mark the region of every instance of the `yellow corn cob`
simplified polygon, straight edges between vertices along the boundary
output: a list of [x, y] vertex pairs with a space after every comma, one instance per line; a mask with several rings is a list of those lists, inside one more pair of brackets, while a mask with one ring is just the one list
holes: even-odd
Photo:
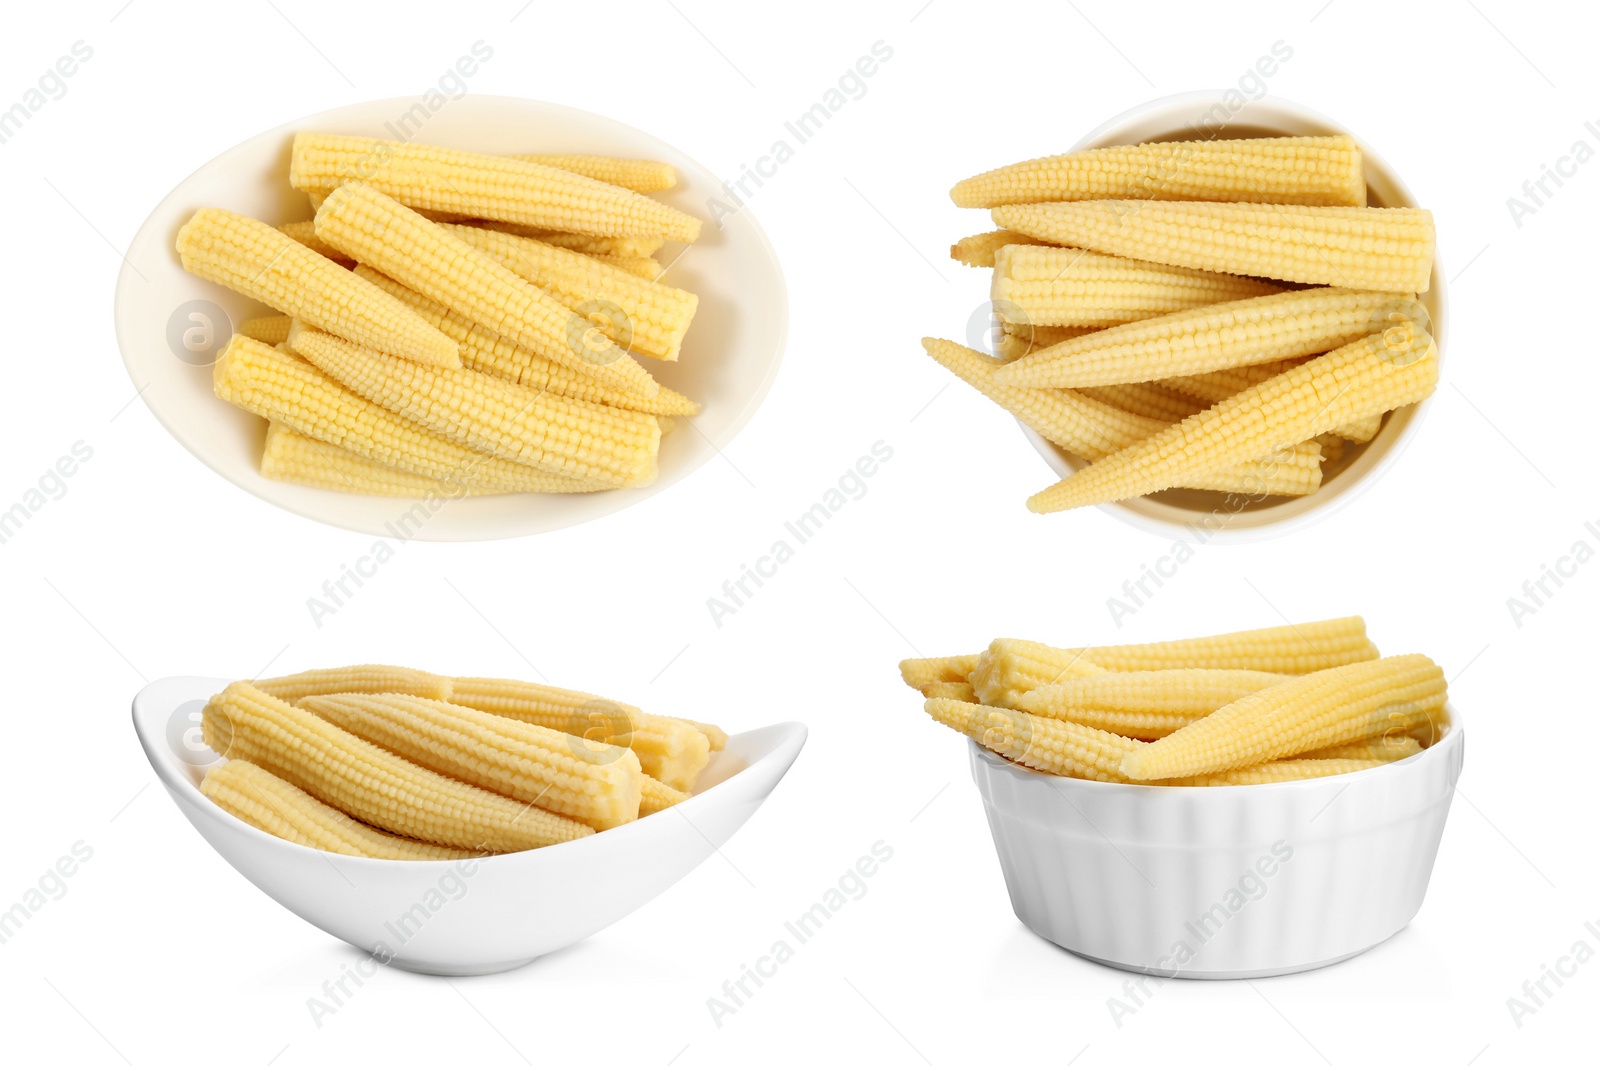
[[978, 663], [981, 654], [973, 654], [928, 658], [913, 658], [899, 662], [899, 670], [905, 684], [927, 696], [927, 687], [934, 684], [967, 682], [968, 676]]
[[1079, 151], [1012, 164], [960, 181], [951, 191], [952, 200], [960, 207], [990, 208], [998, 205], [1117, 198], [1158, 200], [1231, 201], [1278, 204], [1363, 206], [1366, 202], [1366, 186], [1361, 151], [1349, 136], [1197, 140], [1117, 146]]
[[586, 258], [603, 265], [612, 267], [647, 281], [656, 281], [664, 271], [661, 264], [654, 258], [646, 256], [595, 254], [585, 254]]
[[386, 293], [265, 223], [220, 209], [202, 208], [178, 231], [177, 249], [185, 269], [330, 332], [407, 359], [445, 366], [461, 365], [456, 344]]
[[1434, 227], [1431, 213], [1422, 209], [1294, 206], [1241, 203], [1159, 202], [1132, 200], [1098, 200], [1085, 202], [1001, 206], [991, 212], [995, 223], [1055, 243], [1178, 266], [1303, 283], [1416, 294], [1428, 290], [1433, 259]]
[[1346, 439], [1333, 433], [1320, 435], [1317, 439], [1323, 453], [1325, 467], [1329, 464], [1336, 464], [1342, 460], [1346, 449]]
[[368, 460], [446, 482], [457, 497], [464, 491], [586, 492], [604, 488], [605, 484], [558, 476], [506, 459], [486, 456], [463, 445], [423, 429], [408, 420], [345, 389], [303, 359], [238, 335], [231, 339], [213, 368], [215, 394], [221, 399], [318, 440], [347, 449]]
[[304, 435], [279, 422], [270, 422], [267, 430], [260, 468], [262, 475], [270, 479], [335, 491], [376, 496], [417, 498], [492, 495], [513, 491], [507, 488], [482, 487], [466, 483], [451, 483], [373, 461], [348, 450]]
[[1385, 762], [1398, 761], [1419, 753], [1423, 748], [1419, 740], [1413, 736], [1395, 733], [1383, 735], [1375, 738], [1303, 752], [1297, 758], [1339, 760], [1348, 759], [1375, 760]]
[[669, 164], [651, 160], [575, 154], [515, 154], [509, 158], [572, 172], [602, 182], [640, 193], [648, 193], [673, 188], [677, 182], [676, 169]]
[[438, 846], [382, 832], [361, 823], [245, 759], [231, 759], [211, 766], [199, 789], [218, 806], [258, 829], [293, 843], [334, 853], [389, 860], [436, 860], [472, 857], [473, 851]]
[[1160, 785], [1217, 786], [1268, 784], [1340, 775], [1384, 765], [1383, 760], [1367, 759], [1302, 759], [1281, 760], [1216, 774], [1151, 782]]
[[435, 772], [568, 817], [600, 831], [633, 821], [638, 817], [642, 774], [636, 756], [624, 750], [596, 753], [563, 732], [440, 701], [395, 694], [386, 695], [332, 695], [302, 699], [299, 706], [369, 742]]
[[472, 223], [487, 229], [538, 240], [544, 243], [589, 255], [635, 258], [649, 258], [663, 246], [664, 240], [658, 237], [602, 237], [545, 229], [489, 220], [477, 220]]
[[644, 728], [646, 716], [638, 708], [588, 693], [529, 682], [503, 679], [457, 677], [452, 679], [450, 702], [585, 738], [598, 744], [613, 743], [626, 747], [628, 735]]
[[1281, 287], [1260, 280], [1122, 258], [1074, 248], [1034, 247], [1014, 244], [996, 251], [990, 301], [1010, 316], [1022, 315], [1037, 325], [1108, 327], [1202, 307], [1206, 305], [1277, 293]]
[[[1197, 375], [1162, 379], [1158, 383], [1169, 390], [1202, 400], [1207, 404], [1214, 404], [1254, 385], [1273, 377], [1304, 360], [1294, 359], [1238, 366]], [[1344, 440], [1364, 442], [1375, 436], [1381, 426], [1382, 414], [1333, 428], [1332, 434]], [[1324, 451], [1326, 460], [1328, 448], [1325, 444]]]
[[706, 736], [711, 753], [724, 750], [729, 738], [727, 733], [719, 727], [713, 724], [687, 719], [674, 717], [670, 719], [691, 727]]
[[1155, 382], [1140, 382], [1101, 386], [1084, 387], [1073, 390], [1079, 394], [1136, 415], [1166, 423], [1180, 421], [1207, 406], [1168, 389]]
[[692, 242], [700, 235], [700, 220], [646, 196], [567, 171], [513, 159], [408, 143], [302, 132], [295, 137], [291, 156], [290, 183], [295, 189], [329, 191], [350, 182], [363, 182], [411, 207], [602, 236], [635, 237], [659, 236]]
[[587, 367], [599, 380], [646, 395], [654, 395], [659, 387], [641, 366], [604, 336], [594, 337], [589, 323], [504, 266], [480, 252], [438, 224], [432, 223], [366, 185], [345, 185], [331, 194], [316, 216], [317, 232], [322, 239], [422, 294], [509, 339], [563, 365]]
[[503, 338], [487, 327], [481, 326], [367, 266], [359, 265], [355, 272], [408, 305], [431, 324], [459, 343], [464, 367], [555, 394], [653, 414], [691, 416], [698, 413], [699, 405], [681, 394], [662, 386], [655, 395], [648, 397], [601, 382], [587, 366], [568, 366], [550, 361], [539, 354]]
[[207, 746], [230, 758], [244, 758], [347, 814], [377, 828], [445, 846], [500, 852], [523, 850], [593, 834], [587, 825], [427, 770], [243, 682], [236, 682], [208, 702], [202, 716], [202, 733]]
[[[424, 210], [418, 209], [417, 213], [423, 217], [435, 222], [444, 223], [455, 222], [465, 220], [467, 216], [452, 213]], [[313, 213], [321, 207], [331, 190], [323, 191], [308, 191], [307, 194]]]
[[251, 681], [259, 691], [290, 703], [306, 697], [345, 693], [375, 694], [382, 693], [396, 693], [438, 700], [448, 700], [451, 692], [451, 678], [411, 668], [366, 664], [344, 667], [307, 670], [296, 674]]
[[1191, 479], [1195, 471], [1215, 469], [1296, 441], [1305, 441], [1341, 425], [1421, 400], [1431, 394], [1438, 381], [1437, 351], [1430, 336], [1409, 322], [1357, 341], [1293, 368], [1085, 468], [1028, 499], [1029, 510], [1044, 513], [1142, 495]]
[[1361, 617], [1343, 618], [1164, 642], [1075, 648], [1057, 648], [1036, 642], [1006, 638], [996, 639], [980, 657], [970, 677], [983, 702], [1014, 707], [1023, 695], [1044, 686], [1112, 671], [1152, 671], [1178, 669], [1247, 670], [1278, 674], [1300, 674], [1378, 658], [1378, 650], [1367, 637]]
[[654, 479], [661, 426], [653, 416], [553, 395], [466, 369], [429, 368], [365, 349], [317, 330], [292, 330], [289, 344], [313, 364], [355, 392], [431, 430], [484, 453], [521, 462], [553, 474], [625, 487], [643, 485]]
[[922, 687], [922, 694], [927, 698], [952, 699], [972, 703], [980, 702], [972, 685], [966, 682], [932, 682]]
[[1102, 781], [1127, 781], [1118, 766], [1136, 749], [1144, 746], [1141, 742], [1074, 723], [1040, 717], [1012, 709], [990, 707], [947, 699], [928, 699], [923, 708], [935, 720], [1015, 762], [1043, 772]]
[[274, 314], [249, 318], [240, 322], [235, 332], [269, 345], [276, 345], [286, 340], [292, 320], [291, 316]]
[[1002, 384], [1041, 387], [1081, 387], [1156, 380], [1321, 353], [1395, 326], [1402, 319], [1421, 324], [1427, 313], [1414, 299], [1387, 293], [1315, 288], [1244, 299], [1109, 328], [1036, 352], [997, 371], [996, 377]]
[[1447, 695], [1443, 671], [1424, 655], [1402, 655], [1338, 666], [1297, 677], [1240, 699], [1127, 756], [1120, 770], [1135, 781], [1209, 774], [1249, 766], [1389, 732], [1401, 732], [1432, 721], [1432, 713], [1443, 708]]
[[313, 219], [279, 225], [278, 229], [286, 235], [315, 252], [344, 266], [352, 265], [354, 260], [316, 238]]
[[707, 736], [692, 726], [674, 719], [645, 714], [643, 726], [631, 734], [629, 746], [637, 755], [646, 773], [670, 787], [685, 791], [691, 790], [696, 778], [709, 762], [710, 744]]
[[1090, 327], [1070, 327], [1034, 326], [1004, 321], [995, 354], [1000, 362], [1012, 362], [1033, 351], [1092, 331]]
[[688, 799], [689, 794], [665, 785], [647, 775], [641, 775], [642, 790], [638, 813], [640, 818], [664, 810]]
[[697, 309], [697, 296], [683, 290], [645, 280], [580, 253], [547, 245], [531, 239], [468, 226], [449, 226], [447, 230], [555, 298], [560, 303], [594, 323], [622, 348], [670, 361], [677, 359], [686, 333]]
[[950, 247], [951, 259], [972, 267], [989, 268], [996, 266], [996, 252], [1008, 245], [1038, 245], [1046, 243], [1026, 235], [1006, 230], [995, 230], [962, 238]]
[[1169, 734], [1242, 697], [1286, 680], [1290, 675], [1257, 671], [1182, 668], [1139, 672], [1112, 672], [1046, 685], [1015, 696], [1016, 708], [1041, 716], [1065, 720], [1139, 739], [1155, 739]]
[[[975, 351], [949, 341], [927, 338], [922, 343], [931, 357], [1047, 439], [1073, 454], [1094, 462], [1168, 429], [1170, 424], [1137, 416], [1069, 390], [1020, 388], [998, 384], [994, 379], [1000, 365]], [[1209, 470], [1198, 470], [1184, 480], [1185, 487], [1250, 494], [1305, 495], [1320, 486], [1320, 450], [1311, 442], [1268, 455]]]

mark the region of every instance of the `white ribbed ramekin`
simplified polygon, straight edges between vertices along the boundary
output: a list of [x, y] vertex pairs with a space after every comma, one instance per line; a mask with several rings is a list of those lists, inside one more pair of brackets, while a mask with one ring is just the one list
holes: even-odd
[[1113, 784], [1047, 775], [1018, 766], [972, 743], [972, 769], [986, 811], [1015, 914], [1031, 931], [1077, 954], [1123, 969], [1174, 977], [1222, 979], [1267, 976], [1306, 970], [1341, 961], [1375, 946], [1407, 925], [1422, 904], [1462, 763], [1464, 734], [1456, 718], [1437, 743], [1406, 760], [1346, 775], [1278, 784], [1224, 787], [1178, 787]]

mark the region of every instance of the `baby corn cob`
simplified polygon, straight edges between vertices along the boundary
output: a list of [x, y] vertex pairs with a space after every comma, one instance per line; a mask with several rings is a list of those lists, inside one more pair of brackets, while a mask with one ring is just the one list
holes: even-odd
[[408, 305], [428, 322], [460, 343], [463, 365], [467, 368], [559, 395], [659, 415], [693, 415], [699, 412], [699, 404], [672, 390], [662, 386], [654, 396], [646, 396], [601, 382], [588, 367], [559, 364], [504, 338], [363, 264], [355, 272]]
[[506, 488], [481, 487], [465, 482], [453, 484], [373, 461], [341, 447], [311, 438], [279, 422], [271, 422], [268, 426], [260, 467], [262, 475], [270, 479], [312, 487], [365, 495], [418, 498], [471, 496], [502, 494], [513, 490]]
[[354, 392], [433, 431], [489, 455], [512, 459], [552, 474], [621, 487], [639, 486], [654, 478], [661, 427], [653, 416], [556, 396], [464, 369], [429, 368], [365, 349], [320, 331], [295, 329], [289, 343], [299, 353]]
[[1428, 290], [1433, 259], [1434, 227], [1430, 211], [1407, 208], [1325, 207], [1237, 203], [1159, 202], [1124, 199], [1002, 206], [991, 211], [995, 223], [1053, 243], [1178, 266], [1296, 282], [1412, 294]]
[[606, 337], [593, 338], [591, 326], [533, 285], [435, 223], [431, 223], [367, 185], [345, 185], [333, 192], [316, 214], [317, 233], [322, 239], [422, 294], [555, 362], [589, 369], [599, 380], [649, 396], [659, 388], [642, 367]]
[[395, 693], [437, 700], [448, 700], [451, 692], [451, 678], [411, 668], [368, 664], [353, 666], [307, 670], [296, 674], [252, 681], [258, 691], [290, 703], [307, 697], [334, 694], [366, 694]]
[[262, 831], [303, 846], [341, 854], [392, 860], [438, 860], [470, 857], [474, 852], [464, 849], [443, 847], [386, 833], [363, 824], [247, 760], [234, 758], [211, 766], [201, 784], [200, 791], [221, 808]]
[[1014, 701], [1017, 708], [1030, 713], [1068, 721], [1140, 739], [1155, 739], [1169, 734], [1242, 697], [1287, 680], [1290, 675], [1257, 671], [1190, 668], [1135, 672], [1113, 672], [1051, 684], [1019, 694]]
[[962, 238], [952, 245], [950, 251], [951, 258], [967, 266], [989, 268], [996, 267], [996, 252], [1008, 245], [1040, 245], [1044, 242], [1017, 232], [1006, 230], [995, 230]]
[[[1002, 365], [951, 341], [925, 338], [922, 344], [931, 357], [1047, 439], [1073, 454], [1094, 462], [1167, 430], [1171, 424], [1134, 415], [1069, 390], [1022, 388], [1000, 384], [995, 379]], [[1312, 442], [1223, 467], [1194, 471], [1183, 486], [1244, 494], [1305, 495], [1321, 485], [1320, 451]]]
[[647, 775], [641, 775], [642, 788], [638, 814], [640, 818], [659, 812], [684, 801], [690, 797], [687, 793], [667, 786]]
[[1011, 760], [1034, 769], [1063, 776], [1120, 782], [1128, 780], [1118, 768], [1136, 749], [1144, 746], [1141, 742], [1070, 722], [1040, 717], [1012, 709], [990, 707], [946, 699], [928, 699], [923, 708], [935, 720]]
[[1383, 765], [1383, 760], [1367, 759], [1301, 759], [1282, 760], [1205, 776], [1149, 782], [1160, 785], [1223, 786], [1268, 784], [1340, 775]]
[[932, 682], [922, 686], [921, 693], [925, 698], [952, 699], [970, 703], [980, 702], [972, 685], [967, 682]]
[[[1196, 375], [1162, 379], [1159, 384], [1170, 390], [1202, 400], [1207, 404], [1214, 404], [1243, 390], [1277, 375], [1302, 361], [1295, 359], [1248, 365], [1243, 365]], [[1345, 440], [1364, 442], [1372, 439], [1381, 427], [1383, 415], [1374, 416], [1334, 428], [1333, 434]]]
[[1239, 300], [1112, 327], [1033, 353], [996, 371], [996, 379], [1007, 385], [1079, 388], [1199, 374], [1253, 363], [1283, 360], [1325, 352], [1393, 326], [1403, 319], [1422, 324], [1428, 314], [1414, 299], [1385, 293], [1313, 288]]
[[516, 154], [509, 158], [572, 172], [594, 180], [640, 193], [656, 192], [674, 187], [677, 182], [676, 169], [669, 164], [651, 160], [575, 154]]
[[1078, 151], [1009, 165], [959, 182], [951, 191], [952, 200], [960, 207], [992, 208], [998, 205], [1117, 198], [1139, 200], [1224, 201], [1275, 204], [1364, 206], [1367, 200], [1362, 154], [1351, 137], [1341, 136], [1198, 140], [1119, 146]]
[[658, 237], [602, 237], [545, 229], [489, 220], [476, 220], [473, 224], [495, 231], [536, 239], [544, 243], [589, 255], [637, 258], [648, 258], [662, 247], [664, 240]]
[[614, 743], [626, 747], [628, 735], [644, 728], [646, 715], [636, 707], [587, 693], [528, 682], [503, 679], [457, 677], [452, 679], [450, 702], [482, 711], [553, 729], [599, 743]]
[[519, 160], [395, 141], [304, 132], [295, 136], [291, 155], [290, 184], [297, 189], [329, 192], [350, 182], [364, 183], [411, 207], [602, 236], [635, 237], [659, 236], [692, 242], [700, 235], [700, 220], [643, 195], [567, 171]]
[[440, 701], [394, 694], [386, 695], [331, 695], [303, 699], [298, 706], [349, 732], [432, 771], [568, 817], [600, 831], [635, 820], [639, 812], [642, 775], [637, 758], [629, 752], [596, 753], [563, 732]]
[[1358, 615], [1153, 643], [1110, 645], [1056, 651], [1048, 658], [1077, 658], [1085, 655], [1098, 665], [1112, 671], [1149, 671], [1173, 669], [1245, 670], [1297, 675], [1380, 658], [1378, 650], [1367, 635], [1364, 620]]
[[711, 753], [724, 750], [729, 738], [727, 733], [719, 727], [713, 724], [687, 719], [674, 717], [669, 719], [691, 727], [706, 736]]
[[227, 757], [247, 759], [320, 800], [374, 827], [445, 846], [500, 852], [524, 850], [593, 834], [591, 827], [427, 770], [330, 724], [314, 714], [281, 701], [244, 682], [236, 682], [208, 702], [202, 716], [202, 733], [206, 744]]
[[943, 683], [965, 683], [980, 659], [980, 654], [974, 654], [929, 658], [913, 658], [899, 662], [899, 670], [905, 684], [926, 696], [928, 685]]
[[1135, 415], [1165, 423], [1177, 422], [1203, 409], [1205, 405], [1170, 390], [1155, 382], [1140, 382], [1101, 386], [1091, 386], [1073, 390], [1081, 395]]
[[386, 293], [265, 223], [220, 209], [202, 208], [178, 231], [177, 249], [185, 269], [337, 335], [415, 361], [446, 366], [461, 365], [456, 344]]
[[631, 734], [629, 745], [647, 774], [672, 788], [687, 792], [709, 761], [710, 743], [706, 735], [689, 724], [670, 718], [646, 714], [642, 726]]
[[231, 339], [213, 368], [215, 394], [221, 399], [318, 440], [347, 449], [368, 460], [446, 482], [457, 496], [466, 491], [588, 492], [604, 488], [605, 484], [553, 475], [526, 465], [485, 455], [427, 430], [345, 389], [303, 359], [240, 336]]
[[1388, 762], [1402, 760], [1420, 752], [1424, 748], [1419, 740], [1413, 736], [1395, 733], [1374, 738], [1300, 753], [1297, 758], [1306, 760], [1319, 759], [1339, 760], [1352, 759]]
[[1047, 347], [1092, 331], [1094, 327], [1067, 327], [1034, 325], [1030, 323], [1013, 322], [1001, 319], [1002, 330], [995, 355], [1002, 362], [1011, 362], [1037, 349]]
[[1027, 500], [1030, 511], [1045, 513], [1142, 495], [1166, 488], [1201, 471], [1258, 456], [1293, 441], [1305, 441], [1338, 426], [1419, 401], [1432, 393], [1438, 378], [1437, 352], [1430, 336], [1408, 321], [1306, 362], [1088, 466]]
[[642, 279], [584, 255], [525, 238], [467, 226], [449, 226], [447, 230], [555, 298], [559, 302], [595, 324], [607, 336], [626, 349], [670, 361], [676, 360], [699, 302], [695, 294]]
[[1335, 667], [1296, 677], [1242, 698], [1130, 754], [1121, 762], [1121, 772], [1137, 781], [1210, 774], [1250, 766], [1387, 732], [1402, 732], [1431, 721], [1432, 713], [1443, 709], [1447, 687], [1442, 670], [1424, 655], [1403, 655]]
[[1029, 641], [1001, 638], [994, 641], [979, 657], [967, 679], [984, 704], [1015, 708], [1022, 694], [1044, 686], [1105, 673], [1107, 669], [1092, 662], [1084, 655], [1084, 649], [1058, 649]]
[[313, 219], [279, 225], [278, 229], [292, 239], [302, 244], [311, 250], [344, 266], [353, 265], [353, 260], [326, 244], [316, 237]]
[[1255, 279], [1122, 258], [1074, 248], [1034, 247], [1015, 242], [994, 252], [991, 303], [1013, 316], [1019, 313], [1037, 325], [1106, 327], [1281, 291], [1277, 285]]
[[235, 332], [269, 345], [276, 345], [286, 340], [292, 320], [291, 316], [274, 314], [249, 318], [241, 321]]

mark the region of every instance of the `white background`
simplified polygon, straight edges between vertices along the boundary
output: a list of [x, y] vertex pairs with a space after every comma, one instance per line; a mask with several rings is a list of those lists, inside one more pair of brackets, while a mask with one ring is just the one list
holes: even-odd
[[[1592, 20], [1500, 0], [1412, 6], [1345, 0], [1217, 5], [806, 4], [781, 13], [734, 3], [360, 5], [284, 0], [224, 5], [108, 1], [19, 8], [0, 37], [2, 107], [80, 39], [95, 50], [66, 88], [1, 149], [8, 373], [0, 509], [11, 506], [80, 439], [94, 455], [0, 552], [9, 682], [0, 909], [12, 905], [80, 839], [94, 855], [0, 952], [0, 1057], [136, 1063], [385, 1060], [708, 1062], [850, 1059], [947, 1064], [993, 1055], [1050, 1061], [1519, 1062], [1591, 1056], [1600, 964], [1586, 966], [1518, 1029], [1505, 1002], [1600, 920], [1593, 803], [1595, 609], [1600, 565], [1589, 565], [1518, 628], [1505, 602], [1600, 520], [1593, 470], [1595, 229], [1600, 163], [1589, 163], [1519, 228], [1505, 201], [1581, 138], [1600, 148]], [[195, 166], [256, 131], [346, 102], [420, 92], [479, 38], [495, 49], [470, 88], [574, 104], [644, 128], [733, 177], [880, 39], [894, 58], [751, 202], [786, 266], [794, 317], [786, 364], [767, 405], [725, 454], [669, 493], [596, 524], [534, 539], [474, 545], [407, 544], [350, 605], [316, 628], [304, 601], [372, 541], [281, 513], [220, 480], [172, 441], [136, 399], [112, 341], [111, 294], [123, 247], [152, 205]], [[1058, 150], [1122, 109], [1170, 92], [1231, 85], [1279, 39], [1294, 49], [1269, 86], [1357, 130], [1435, 212], [1454, 307], [1443, 384], [1410, 451], [1350, 508], [1286, 539], [1207, 547], [1119, 630], [1104, 601], [1169, 546], [1099, 510], [1031, 516], [1022, 501], [1053, 478], [1008, 419], [921, 355], [922, 334], [962, 337], [988, 277], [943, 258], [950, 240], [989, 226], [945, 197], [955, 179], [1000, 163]], [[1327, 971], [1250, 983], [1172, 983], [1119, 1028], [1106, 1008], [1126, 977], [1036, 940], [1012, 916], [959, 740], [926, 720], [894, 671], [900, 657], [973, 650], [1002, 633], [1072, 644], [1157, 638], [1361, 612], [1384, 651], [1426, 651], [1444, 664], [1469, 731], [1466, 771], [1422, 913], [1390, 943]], [[318, 1028], [305, 1003], [356, 954], [275, 905], [211, 853], [154, 782], [127, 721], [128, 699], [146, 680], [180, 672], [232, 675], [371, 659], [564, 683], [738, 728], [797, 717], [812, 737], [789, 779], [725, 851], [627, 921], [515, 973], [449, 982], [385, 970]], [[704, 603], [880, 439], [895, 453], [856, 500], [720, 630]], [[895, 850], [867, 890], [720, 1029], [705, 1003], [879, 839]]]

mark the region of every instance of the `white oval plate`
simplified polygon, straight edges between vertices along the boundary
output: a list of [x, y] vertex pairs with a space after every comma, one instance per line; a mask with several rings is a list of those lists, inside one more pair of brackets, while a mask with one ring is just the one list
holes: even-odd
[[[1349, 503], [1393, 464], [1415, 434], [1429, 400], [1389, 413], [1378, 435], [1365, 445], [1347, 445], [1346, 456], [1318, 490], [1309, 496], [1249, 503], [1235, 510], [1224, 493], [1178, 489], [1103, 505], [1103, 509], [1126, 522], [1162, 537], [1192, 529], [1210, 539], [1249, 541], [1280, 535], [1314, 522]], [[1357, 135], [1315, 111], [1281, 99], [1266, 97], [1234, 107], [1221, 102], [1223, 93], [1193, 92], [1152, 100], [1110, 120], [1072, 146], [1076, 150], [1164, 140], [1217, 136], [1351, 135], [1361, 147], [1368, 185], [1368, 203], [1374, 207], [1421, 207], [1394, 171]], [[1447, 319], [1446, 279], [1436, 250], [1429, 290], [1418, 298], [1428, 312], [1441, 360], [1444, 354]], [[1066, 477], [1086, 465], [1019, 423], [1025, 436], [1059, 477]], [[1224, 125], [1216, 125], [1217, 108], [1227, 115]]]
[[489, 540], [527, 535], [572, 526], [625, 508], [674, 485], [724, 448], [755, 413], [777, 375], [787, 335], [787, 295], [780, 265], [762, 229], [746, 208], [712, 223], [705, 206], [708, 198], [723, 195], [722, 183], [707, 169], [673, 146], [613, 120], [554, 104], [516, 98], [469, 95], [447, 103], [411, 136], [415, 141], [490, 153], [569, 152], [664, 159], [679, 169], [679, 185], [656, 196], [705, 220], [702, 238], [692, 246], [667, 244], [658, 257], [673, 264], [661, 280], [699, 294], [699, 309], [677, 362], [642, 359], [659, 380], [703, 405], [691, 427], [681, 425], [661, 442], [659, 478], [649, 487], [581, 495], [514, 495], [453, 500], [429, 514], [416, 501], [341, 493], [268, 480], [258, 472], [265, 422], [213, 397], [209, 356], [194, 357], [177, 338], [221, 315], [229, 321], [210, 323], [218, 339], [225, 339], [233, 322], [271, 310], [183, 271], [174, 248], [176, 232], [197, 207], [220, 206], [276, 224], [312, 217], [307, 198], [287, 185], [288, 150], [295, 131], [312, 130], [394, 138], [390, 125], [418, 104], [413, 98], [370, 101], [314, 115], [253, 137], [211, 160], [177, 186], [153, 211], [133, 240], [116, 287], [116, 337], [133, 383], [159, 421], [189, 450], [222, 476], [262, 499], [303, 516], [363, 533], [438, 541]]
[[160, 781], [185, 816], [222, 857], [266, 894], [310, 923], [389, 964], [419, 972], [450, 975], [481, 974], [513, 969], [600, 931], [656, 897], [719, 849], [755, 812], [795, 761], [807, 737], [806, 726], [792, 721], [734, 735], [701, 774], [691, 798], [666, 811], [585, 838], [534, 850], [469, 860], [389, 861], [323, 852], [269, 835], [218, 807], [198, 789], [207, 766], [219, 758], [198, 740], [199, 714], [208, 698], [229, 684], [224, 678], [172, 677], [150, 683], [133, 698], [135, 731]]

